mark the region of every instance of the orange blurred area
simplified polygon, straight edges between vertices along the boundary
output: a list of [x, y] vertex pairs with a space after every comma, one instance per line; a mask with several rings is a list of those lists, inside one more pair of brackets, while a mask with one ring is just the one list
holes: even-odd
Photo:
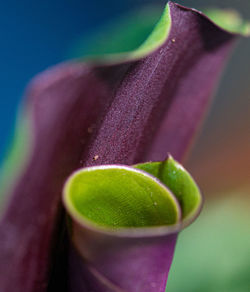
[[[212, 106], [188, 159], [186, 162], [186, 167], [191, 173], [197, 181], [201, 189], [206, 196], [210, 196], [214, 193], [221, 192], [226, 195], [227, 191], [234, 189], [250, 188], [250, 39], [240, 39], [225, 70], [217, 90]], [[227, 0], [223, 1], [211, 0], [204, 1], [198, 0], [180, 0], [179, 3], [184, 5], [193, 7], [202, 10], [206, 7], [233, 8], [237, 11], [246, 19], [250, 20], [250, 1], [242, 0]]]
[[202, 129], [187, 161], [186, 166], [195, 178], [205, 194], [209, 195], [214, 192], [230, 190], [250, 186], [250, 88], [249, 84], [250, 78], [250, 39], [241, 39], [233, 54], [230, 62], [225, 71], [220, 84], [210, 111]]
[[[221, 121], [218, 125], [217, 129], [205, 131], [198, 140], [187, 162], [187, 167], [195, 178], [203, 191], [207, 195], [220, 191], [229, 191], [233, 189], [250, 187], [250, 131], [249, 127], [250, 123], [250, 107], [243, 116], [232, 115], [227, 123]], [[210, 121], [213, 117], [212, 116], [207, 120], [208, 128]]]

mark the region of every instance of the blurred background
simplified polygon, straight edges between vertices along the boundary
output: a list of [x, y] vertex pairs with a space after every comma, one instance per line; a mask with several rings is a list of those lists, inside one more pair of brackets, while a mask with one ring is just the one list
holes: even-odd
[[[180, 235], [173, 266], [170, 275], [167, 291], [178, 292], [214, 291], [223, 292], [245, 292], [250, 291], [250, 182], [250, 103], [250, 39], [240, 40], [219, 84], [213, 104], [194, 147], [185, 165], [198, 182], [206, 198], [206, 203], [200, 219]], [[102, 31], [108, 30], [117, 19], [121, 22], [126, 16], [142, 9], [152, 23], [156, 21], [166, 1], [148, 0], [109, 0], [105, 1], [97, 0], [36, 0], [12, 0], [0, 2], [0, 34], [1, 38], [0, 57], [0, 161], [2, 161], [14, 127], [17, 109], [23, 97], [25, 88], [32, 77], [48, 67], [65, 60], [89, 52], [88, 44], [96, 35], [102, 38]], [[235, 8], [246, 18], [250, 19], [250, 1], [246, 0], [179, 0], [178, 3], [202, 10], [208, 7]]]

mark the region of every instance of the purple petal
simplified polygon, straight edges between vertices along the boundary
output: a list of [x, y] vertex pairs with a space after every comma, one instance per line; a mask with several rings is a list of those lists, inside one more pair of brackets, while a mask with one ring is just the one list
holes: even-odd
[[[147, 238], [135, 238], [131, 240], [131, 238], [98, 238], [98, 247], [95, 251], [96, 244], [91, 244], [91, 246], [85, 246], [86, 250], [86, 254], [84, 259], [72, 246], [70, 257], [70, 291], [75, 292], [79, 291], [84, 292], [129, 291], [146, 291], [144, 292], [155, 291], [164, 292], [168, 275], [172, 260], [176, 241], [176, 234], [163, 237]], [[95, 252], [90, 264], [85, 257], [90, 257], [89, 252]], [[88, 236], [86, 241], [88, 242]]]
[[57, 227], [62, 213], [61, 202], [61, 194], [63, 182], [70, 173], [78, 167], [82, 150], [89, 139], [90, 134], [88, 128], [97, 122], [106, 106], [108, 99], [106, 86], [83, 64], [66, 64], [44, 73], [34, 81], [28, 94], [27, 111], [31, 113], [33, 136], [33, 148], [30, 154], [28, 166], [21, 175], [5, 209], [0, 225], [0, 291], [46, 291], [54, 250], [56, 248], [58, 232]]

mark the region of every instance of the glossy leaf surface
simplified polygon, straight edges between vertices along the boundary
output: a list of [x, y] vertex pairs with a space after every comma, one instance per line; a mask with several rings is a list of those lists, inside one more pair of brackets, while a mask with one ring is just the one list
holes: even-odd
[[162, 162], [156, 162], [140, 164], [136, 165], [136, 167], [149, 173], [156, 177], [171, 190], [179, 202], [181, 207], [182, 213], [182, 219], [186, 219], [193, 216], [199, 210], [201, 203], [201, 198], [199, 190], [197, 186], [188, 172], [178, 163], [170, 156], [166, 161]]
[[68, 181], [65, 190], [65, 203], [72, 215], [86, 220], [93, 223], [98, 226], [114, 229], [133, 227], [147, 227], [167, 225], [171, 225], [177, 223], [181, 217], [178, 203], [172, 193], [155, 179], [143, 172], [123, 166], [103, 166], [83, 169], [75, 173]]

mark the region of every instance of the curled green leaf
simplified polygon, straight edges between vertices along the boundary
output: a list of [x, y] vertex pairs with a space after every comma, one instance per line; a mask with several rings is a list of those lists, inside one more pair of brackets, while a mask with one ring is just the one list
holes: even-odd
[[186, 220], [199, 213], [202, 200], [199, 189], [190, 175], [179, 163], [170, 156], [165, 162], [150, 162], [136, 165], [132, 167], [120, 165], [112, 165], [89, 167], [81, 169], [73, 173], [69, 178], [64, 188], [64, 204], [72, 218], [84, 225], [100, 228], [116, 229], [161, 226], [166, 226], [176, 224], [181, 220]]
[[71, 215], [75, 218], [86, 223], [92, 222], [96, 225], [114, 229], [118, 229], [128, 227], [145, 227], [171, 225], [177, 223], [180, 219], [180, 211], [178, 202], [171, 192], [155, 178], [142, 171], [129, 167], [117, 165], [112, 165], [108, 166], [104, 166], [84, 168], [74, 173], [67, 182], [65, 189], [64, 202]]
[[[172, 258], [176, 237], [179, 231], [190, 223], [198, 214], [201, 207], [202, 199], [199, 189], [190, 175], [179, 163], [170, 156], [163, 162], [150, 162], [133, 166], [113, 165], [98, 166], [83, 168], [75, 172], [70, 176], [65, 185], [63, 198], [64, 204], [72, 220], [71, 229], [71, 237], [76, 250], [76, 254], [80, 253], [81, 259], [73, 253], [71, 259], [72, 274], [71, 291], [155, 291], [156, 287], [162, 292], [165, 288], [165, 282]], [[151, 269], [156, 264], [156, 270]], [[84, 283], [79, 280], [84, 278]], [[144, 260], [147, 264], [143, 264]]]
[[182, 218], [186, 223], [196, 215], [194, 214], [198, 214], [201, 206], [202, 200], [199, 189], [190, 174], [176, 161], [170, 156], [167, 160], [163, 162], [157, 162], [145, 163], [136, 165], [136, 167], [145, 171], [155, 176], [172, 191], [175, 195], [177, 199], [180, 204], [182, 212]]

